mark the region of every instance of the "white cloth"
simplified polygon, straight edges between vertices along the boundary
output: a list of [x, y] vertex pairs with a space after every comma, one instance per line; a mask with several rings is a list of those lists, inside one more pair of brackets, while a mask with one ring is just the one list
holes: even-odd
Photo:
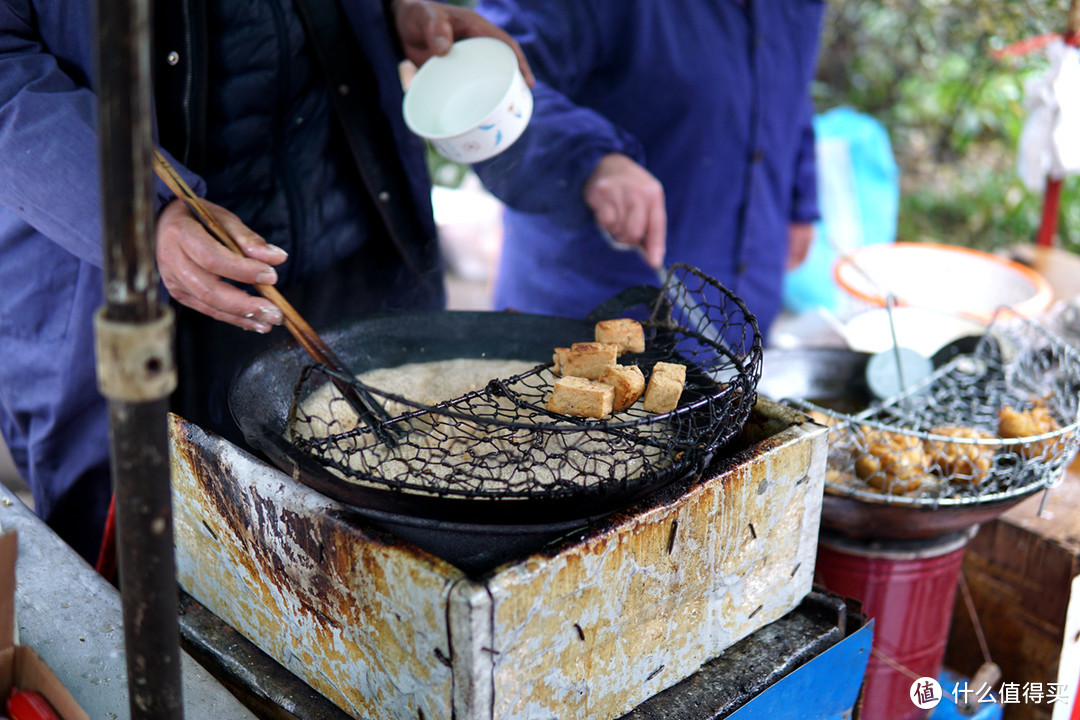
[[1067, 175], [1080, 173], [1080, 49], [1068, 46], [1059, 40], [1047, 47], [1051, 65], [1048, 72], [1025, 84], [1025, 104], [1029, 112], [1019, 139], [1018, 170], [1023, 183], [1034, 192], [1044, 189], [1047, 178], [1061, 179]]

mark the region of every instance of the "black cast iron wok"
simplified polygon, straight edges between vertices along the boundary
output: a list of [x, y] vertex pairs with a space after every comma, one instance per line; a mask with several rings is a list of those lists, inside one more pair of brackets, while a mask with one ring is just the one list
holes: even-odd
[[[850, 536], [866, 538], [911, 539], [935, 537], [959, 531], [993, 519], [1040, 489], [1042, 485], [996, 497], [990, 496], [977, 503], [952, 503], [947, 499], [936, 505], [904, 503], [902, 498], [882, 496], [880, 500], [835, 493], [826, 488], [822, 514], [822, 526]], [[758, 385], [759, 393], [775, 400], [798, 399], [845, 413], [856, 413], [869, 405], [872, 399], [865, 377], [865, 369], [871, 354], [836, 348], [801, 348], [789, 350], [771, 349], [765, 350], [762, 377]], [[945, 348], [934, 364], [942, 364], [953, 357], [956, 349], [969, 350], [972, 344], [970, 339], [964, 338], [954, 347]]]
[[[285, 440], [295, 381], [310, 360], [290, 341], [262, 353], [239, 373], [230, 389], [229, 404], [234, 417], [248, 442], [297, 480], [346, 505], [379, 526], [470, 571], [485, 569], [633, 503], [677, 479], [696, 473], [712, 456], [699, 459], [694, 466], [657, 477], [655, 482], [635, 489], [632, 494], [619, 493], [591, 498], [514, 501], [421, 496], [353, 483], [328, 475], [325, 469]], [[325, 331], [322, 336], [355, 373], [409, 363], [464, 358], [534, 360], [538, 365], [550, 361], [553, 348], [593, 339], [594, 323], [598, 316], [615, 317], [618, 310], [607, 303], [584, 320], [515, 313], [439, 311], [363, 319]], [[645, 299], [646, 289], [637, 289], [627, 297]], [[655, 300], [658, 290], [650, 287], [647, 294]]]

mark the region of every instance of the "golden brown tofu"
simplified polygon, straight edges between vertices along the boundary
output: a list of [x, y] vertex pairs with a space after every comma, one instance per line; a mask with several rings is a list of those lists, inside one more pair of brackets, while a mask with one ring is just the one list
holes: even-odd
[[628, 366], [616, 365], [611, 368], [600, 378], [600, 382], [610, 385], [614, 388], [613, 412], [623, 411], [633, 405], [641, 396], [645, 388], [645, 380], [642, 371], [636, 366]]
[[626, 318], [599, 321], [595, 326], [595, 338], [597, 342], [606, 343], [616, 343], [619, 347], [618, 354], [621, 355], [627, 352], [638, 353], [643, 352], [645, 348], [644, 331], [640, 323], [632, 319]]
[[553, 373], [558, 376], [562, 375], [566, 364], [569, 358], [570, 349], [565, 347], [557, 347], [554, 349], [553, 360]]
[[681, 383], [685, 385], [686, 371], [686, 366], [678, 363], [658, 362], [654, 365], [652, 373], [656, 374], [658, 373], [671, 376]]
[[583, 342], [585, 343], [574, 343], [571, 347], [566, 361], [562, 367], [562, 375], [567, 376], [573, 376], [596, 380], [600, 378], [608, 369], [616, 364], [618, 346], [612, 343]]
[[615, 389], [610, 385], [574, 376], [566, 376], [557, 380], [547, 406], [550, 412], [581, 417], [603, 418], [612, 411]]
[[657, 362], [650, 376], [648, 385], [644, 394], [643, 407], [647, 412], [660, 413], [672, 411], [677, 407], [685, 382], [686, 367], [680, 364]]

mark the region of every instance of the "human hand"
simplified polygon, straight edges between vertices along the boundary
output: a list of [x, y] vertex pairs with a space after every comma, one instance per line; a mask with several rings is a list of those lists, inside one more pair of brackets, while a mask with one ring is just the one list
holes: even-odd
[[806, 260], [814, 238], [814, 225], [810, 223], [790, 223], [788, 231], [789, 240], [788, 251], [787, 269], [791, 270], [800, 266]]
[[391, 7], [397, 30], [407, 57], [419, 67], [433, 55], [446, 55], [454, 41], [467, 38], [484, 36], [496, 38], [507, 43], [515, 51], [522, 75], [531, 89], [535, 83], [535, 78], [520, 46], [510, 35], [471, 9], [449, 5], [429, 0], [393, 0]]
[[658, 269], [663, 263], [665, 253], [667, 221], [664, 191], [660, 182], [650, 173], [626, 155], [613, 153], [603, 157], [587, 181], [584, 190], [585, 201], [594, 213], [598, 224], [619, 243], [639, 247], [650, 266]]
[[226, 209], [204, 200], [203, 203], [244, 252], [242, 256], [225, 247], [208, 233], [182, 200], [176, 199], [169, 203], [160, 214], [155, 231], [157, 264], [162, 280], [172, 297], [182, 304], [218, 320], [261, 333], [269, 333], [271, 326], [282, 324], [282, 313], [266, 299], [254, 296], [226, 282], [223, 277], [243, 283], [273, 285], [278, 277], [272, 266], [282, 264], [287, 258], [285, 251], [270, 244], [244, 225], [240, 219]]

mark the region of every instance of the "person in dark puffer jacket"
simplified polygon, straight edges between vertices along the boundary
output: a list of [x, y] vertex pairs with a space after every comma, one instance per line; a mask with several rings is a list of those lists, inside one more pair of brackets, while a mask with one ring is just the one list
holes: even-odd
[[[282, 340], [280, 312], [245, 289], [245, 283], [273, 283], [316, 328], [366, 314], [442, 307], [444, 296], [422, 143], [406, 131], [400, 117], [401, 89], [397, 68], [403, 54], [419, 64], [463, 36], [492, 35], [518, 45], [470, 10], [419, 0], [175, 0], [155, 6], [154, 76], [156, 119], [161, 147], [189, 184], [204, 196], [244, 247], [247, 257], [232, 256], [206, 233], [183, 204], [158, 183], [157, 257], [162, 280], [178, 312], [177, 350], [181, 381], [172, 406], [184, 417], [238, 442], [241, 438], [227, 411], [225, 391], [235, 371], [268, 344]], [[107, 405], [95, 386], [91, 316], [103, 304], [101, 211], [94, 88], [91, 4], [86, 0], [0, 0], [0, 430], [33, 494], [36, 512], [89, 561], [96, 559], [109, 500]], [[333, 28], [314, 44], [311, 27]]]

